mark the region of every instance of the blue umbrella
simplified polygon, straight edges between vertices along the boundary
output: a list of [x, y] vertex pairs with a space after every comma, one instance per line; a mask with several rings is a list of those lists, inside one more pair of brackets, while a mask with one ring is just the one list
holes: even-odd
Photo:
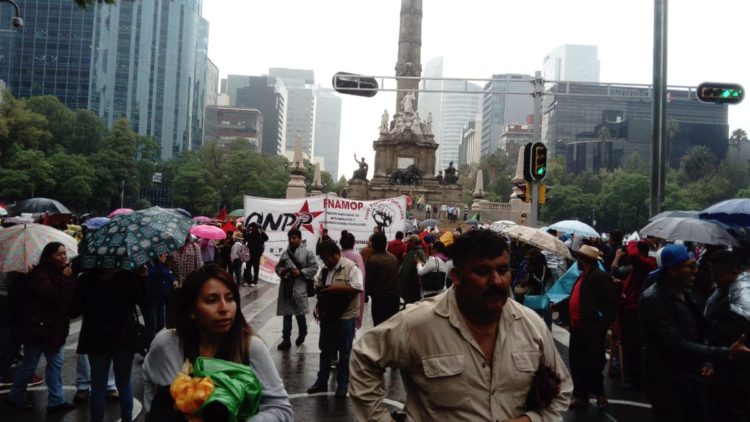
[[750, 227], [750, 199], [746, 198], [739, 198], [737, 199], [732, 199], [720, 202], [709, 207], [702, 211], [699, 215], [699, 219], [714, 220], [732, 226], [737, 226]]
[[110, 221], [110, 219], [106, 217], [95, 217], [85, 221], [82, 225], [91, 230], [96, 230]]

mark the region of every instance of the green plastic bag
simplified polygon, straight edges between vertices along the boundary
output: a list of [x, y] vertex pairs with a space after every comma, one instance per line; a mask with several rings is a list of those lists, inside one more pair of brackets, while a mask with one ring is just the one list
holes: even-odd
[[243, 421], [257, 413], [259, 408], [262, 391], [261, 385], [252, 369], [247, 365], [239, 364], [219, 359], [198, 357], [193, 367], [193, 375], [199, 377], [209, 377], [214, 385], [214, 390], [211, 396], [201, 407], [198, 411], [199, 415], [202, 409], [212, 402], [220, 402], [228, 409], [232, 422]]

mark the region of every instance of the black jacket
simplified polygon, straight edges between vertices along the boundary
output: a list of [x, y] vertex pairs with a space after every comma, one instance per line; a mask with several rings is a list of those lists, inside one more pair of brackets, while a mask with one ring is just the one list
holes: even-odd
[[258, 255], [258, 256], [264, 252], [264, 246], [265, 242], [269, 240], [267, 234], [263, 231], [254, 232], [248, 228], [248, 231], [244, 234], [244, 238], [246, 242], [251, 255]]
[[664, 287], [664, 281], [657, 281], [644, 292], [639, 302], [639, 321], [643, 346], [643, 362], [646, 379], [700, 380], [700, 368], [710, 362], [728, 359], [728, 348], [709, 346], [706, 341], [707, 331], [709, 326], [703, 315], [693, 302], [688, 292], [685, 292], [685, 303], [670, 296]]
[[[608, 274], [595, 267], [581, 280], [575, 282], [572, 289], [575, 289], [577, 283], [582, 283], [580, 290], [580, 302], [582, 321], [584, 326], [590, 326], [603, 323], [604, 327], [608, 327], [614, 320], [617, 308], [617, 295], [612, 285], [611, 278]], [[567, 306], [570, 298], [562, 302]]]

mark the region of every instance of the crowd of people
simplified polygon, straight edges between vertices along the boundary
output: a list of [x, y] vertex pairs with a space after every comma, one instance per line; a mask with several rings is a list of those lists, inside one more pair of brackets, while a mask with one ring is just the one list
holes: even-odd
[[[279, 278], [277, 313], [284, 320], [278, 351], [292, 350], [293, 320], [297, 320], [296, 348], [306, 343], [309, 313], [320, 326], [318, 372], [308, 394], [325, 393], [334, 367], [337, 398], [350, 397], [359, 420], [405, 420], [407, 414], [421, 419], [508, 420], [560, 420], [563, 411], [590, 406], [591, 398], [600, 409], [610, 405], [604, 384], [605, 365], [610, 362], [610, 376], [620, 375], [620, 388], [643, 390], [657, 420], [750, 421], [750, 353], [745, 336], [750, 329], [750, 273], [743, 272], [748, 250], [666, 243], [653, 237], [625, 242], [622, 232], [612, 231], [606, 240], [549, 232], [570, 246], [574, 260], [504, 237], [489, 229], [441, 232], [431, 228], [406, 233], [398, 231], [391, 240], [376, 226], [363, 249], [356, 251], [354, 234], [344, 231], [337, 241], [324, 232], [312, 248], [296, 227], [287, 232], [288, 244], [274, 269]], [[88, 400], [92, 421], [103, 421], [106, 399], [119, 401], [122, 420], [133, 419], [131, 376], [135, 354], [143, 354], [144, 406], [148, 420], [163, 420], [174, 412], [168, 387], [185, 362], [211, 356], [252, 367], [264, 390], [255, 420], [292, 420], [293, 413], [289, 398], [267, 347], [240, 313], [240, 285], [258, 283], [260, 259], [268, 237], [257, 224], [237, 228], [224, 243], [187, 238], [181, 249], [160, 255], [136, 270], [82, 269], [79, 260], [69, 260], [63, 244], [49, 243], [30, 272], [0, 274], [1, 337], [0, 376], [11, 389], [5, 402], [17, 412], [30, 411], [27, 388], [43, 381], [34, 374], [42, 355], [46, 358], [47, 412], [65, 412]], [[75, 403], [67, 403], [62, 387], [63, 354], [71, 319], [82, 317], [77, 350]], [[385, 369], [400, 368], [407, 396], [403, 413], [383, 409]], [[570, 330], [568, 367], [563, 362], [550, 334], [553, 322]], [[551, 287], [566, 277], [572, 281], [567, 299], [555, 302], [543, 299]], [[367, 301], [375, 328], [360, 332]], [[10, 366], [22, 348], [24, 354], [11, 379]], [[152, 339], [137, 330], [139, 312]], [[482, 394], [493, 397], [489, 402], [470, 400]]]

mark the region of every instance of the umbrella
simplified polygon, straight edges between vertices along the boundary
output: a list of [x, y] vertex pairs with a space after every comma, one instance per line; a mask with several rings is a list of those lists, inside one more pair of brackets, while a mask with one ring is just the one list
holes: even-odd
[[722, 245], [739, 246], [738, 242], [729, 232], [712, 222], [694, 218], [666, 217], [654, 221], [645, 226], [641, 231], [641, 235], [652, 236], [671, 241], [681, 240], [712, 245]]
[[709, 207], [700, 212], [699, 218], [707, 220], [715, 220], [731, 226], [741, 226], [750, 227], [750, 199], [746, 198], [732, 199], [720, 202]]
[[154, 257], [179, 249], [183, 246], [192, 225], [192, 220], [177, 213], [158, 207], [153, 207], [119, 216], [98, 229], [90, 236], [86, 238], [86, 246], [81, 250], [82, 260], [82, 267], [87, 268], [107, 268], [134, 269], [144, 264]]
[[600, 234], [596, 230], [590, 226], [582, 222], [575, 220], [563, 220], [552, 225], [548, 228], [561, 232], [571, 233], [577, 236], [588, 237], [600, 238]]
[[192, 218], [193, 221], [200, 224], [212, 223], [219, 222], [219, 220], [210, 217], [204, 216], [197, 216]]
[[519, 225], [501, 227], [499, 232], [517, 240], [535, 247], [567, 258], [572, 259], [571, 253], [564, 243], [550, 234], [537, 228]]
[[4, 207], [0, 206], [0, 216], [7, 216], [8, 214], [7, 210]]
[[479, 224], [479, 221], [473, 218], [466, 221], [467, 224], [475, 226]]
[[28, 216], [20, 216], [16, 217], [11, 217], [3, 220], [3, 223], [10, 224], [29, 224], [34, 223], [34, 219], [32, 217]]
[[188, 218], [192, 218], [192, 214], [186, 210], [182, 208], [171, 208], [173, 209], [169, 209], [169, 210], [180, 214]]
[[191, 234], [197, 237], [212, 240], [226, 239], [226, 234], [221, 228], [209, 225], [197, 225], [190, 228], [190, 234]]
[[491, 226], [490, 227], [491, 230], [498, 232], [500, 232], [503, 228], [512, 226], [516, 225], [516, 223], [512, 221], [508, 220], [499, 220], [494, 222], [493, 222]]
[[439, 222], [433, 219], [426, 219], [419, 223], [419, 228], [422, 229], [423, 229], [429, 226], [433, 227], [437, 227]]
[[110, 218], [104, 217], [95, 217], [85, 221], [82, 225], [91, 230], [96, 230], [110, 221]]
[[110, 213], [107, 217], [111, 219], [117, 216], [122, 215], [128, 214], [134, 212], [134, 210], [129, 208], [118, 208]]
[[78, 255], [77, 242], [74, 238], [63, 232], [48, 226], [33, 224], [20, 224], [0, 231], [0, 272], [7, 272], [16, 271], [24, 273], [28, 270], [29, 266], [38, 264], [41, 253], [45, 246], [51, 242], [60, 242], [65, 246], [68, 256], [73, 257]]
[[19, 202], [13, 207], [12, 211], [14, 215], [19, 215], [23, 213], [40, 214], [47, 212], [51, 214], [71, 214], [71, 211], [61, 203], [53, 199], [37, 197], [39, 198], [32, 198], [23, 200]]
[[665, 211], [658, 214], [650, 218], [649, 222], [657, 220], [662, 218], [669, 217], [683, 217], [698, 218], [699, 211], [688, 211], [675, 210], [671, 211]]
[[404, 230], [406, 233], [411, 232], [413, 232], [417, 230], [417, 228], [415, 225], [408, 221], [405, 221], [404, 226]]
[[228, 217], [240, 217], [244, 215], [244, 209], [234, 209], [230, 214], [229, 212]]

